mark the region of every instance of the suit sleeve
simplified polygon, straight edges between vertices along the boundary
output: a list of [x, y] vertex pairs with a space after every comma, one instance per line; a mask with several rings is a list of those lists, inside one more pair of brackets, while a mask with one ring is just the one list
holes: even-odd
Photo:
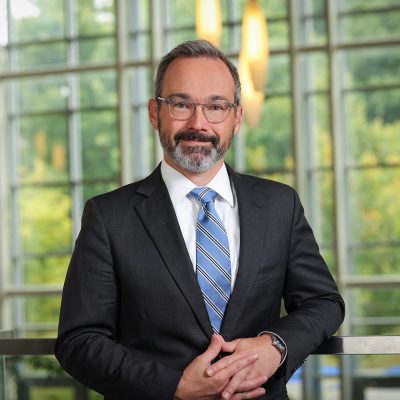
[[288, 315], [275, 321], [269, 326], [269, 330], [277, 334], [283, 338], [287, 346], [287, 358], [281, 370], [287, 380], [304, 361], [308, 355], [314, 351], [321, 343], [335, 333], [343, 320], [345, 308], [343, 300], [339, 293], [336, 285], [322, 257], [311, 229], [304, 215], [304, 211], [296, 192], [294, 192], [293, 203], [293, 213], [288, 262], [286, 272], [285, 285], [283, 298]]
[[103, 221], [94, 200], [90, 200], [86, 205], [82, 219], [82, 228], [76, 243], [65, 281], [62, 298], [58, 337], [56, 341], [55, 354], [62, 367], [78, 381], [104, 395], [123, 400], [132, 397], [151, 400], [173, 397], [182, 372], [163, 366], [151, 359], [141, 359], [116, 341], [119, 303], [118, 280], [113, 265], [112, 252]]

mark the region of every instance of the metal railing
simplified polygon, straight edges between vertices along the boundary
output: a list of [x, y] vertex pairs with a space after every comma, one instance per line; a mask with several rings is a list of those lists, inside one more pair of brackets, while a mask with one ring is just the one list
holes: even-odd
[[[400, 355], [400, 336], [334, 336], [319, 346], [312, 354], [317, 355], [336, 355], [340, 356], [351, 355]], [[11, 332], [0, 331], [0, 362], [3, 358], [3, 374], [0, 367], [0, 375], [5, 376], [5, 356], [30, 356], [34, 359], [38, 356], [50, 356], [54, 355], [55, 338], [13, 338]], [[382, 376], [376, 377], [355, 375], [350, 377], [351, 367], [344, 362], [344, 369], [339, 372], [336, 378], [341, 380], [340, 399], [363, 400], [365, 387], [390, 387], [400, 389], [400, 376]], [[88, 389], [74, 380], [63, 376], [34, 378], [26, 377], [18, 380], [18, 399], [26, 400], [30, 398], [28, 394], [30, 386], [68, 386], [75, 391], [75, 400], [89, 400]], [[321, 388], [320, 375], [317, 358], [312, 358], [303, 372], [303, 398], [310, 400], [320, 399]], [[4, 382], [0, 382], [0, 400], [7, 399]], [[58, 367], [58, 363], [54, 360], [53, 364]], [[307, 367], [318, 367], [313, 369]]]
[[[389, 354], [400, 354], [400, 336], [335, 336], [320, 345], [318, 349], [312, 353], [320, 355], [324, 354], [339, 355], [365, 355], [378, 354], [382, 355]], [[0, 355], [53, 355], [55, 339], [51, 338], [0, 338]]]

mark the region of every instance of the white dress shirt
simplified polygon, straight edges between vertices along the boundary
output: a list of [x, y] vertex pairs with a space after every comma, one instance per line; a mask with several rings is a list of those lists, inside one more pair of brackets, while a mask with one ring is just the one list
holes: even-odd
[[[190, 193], [191, 189], [197, 188], [195, 184], [164, 161], [162, 161], [161, 168], [162, 177], [167, 187], [179, 224], [194, 270], [196, 272], [196, 225], [200, 204]], [[225, 164], [221, 168], [215, 176], [206, 186], [212, 189], [218, 193], [215, 202], [215, 208], [226, 229], [228, 238], [231, 264], [231, 284], [233, 288], [237, 273], [240, 244], [240, 232], [238, 208], [235, 190], [231, 184]]]

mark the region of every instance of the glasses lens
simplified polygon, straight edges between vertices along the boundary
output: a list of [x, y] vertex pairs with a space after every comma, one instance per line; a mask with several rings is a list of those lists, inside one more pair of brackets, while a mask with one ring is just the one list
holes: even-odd
[[171, 100], [169, 103], [170, 112], [173, 117], [179, 120], [185, 120], [189, 119], [192, 116], [193, 112], [193, 108], [194, 108], [192, 103], [182, 100]]
[[206, 118], [209, 122], [221, 122], [225, 120], [229, 114], [230, 108], [228, 103], [221, 101], [217, 101], [219, 102], [215, 102], [207, 104], [203, 107], [203, 111]]

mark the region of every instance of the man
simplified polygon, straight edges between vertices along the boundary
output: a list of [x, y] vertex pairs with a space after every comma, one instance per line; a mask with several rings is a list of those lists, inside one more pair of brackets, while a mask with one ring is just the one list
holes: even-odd
[[[56, 355], [64, 369], [84, 384], [105, 395], [106, 399], [230, 399], [263, 398], [274, 400], [287, 398], [285, 383], [313, 350], [337, 330], [344, 317], [344, 304], [321, 256], [297, 195], [291, 187], [271, 181], [235, 173], [223, 161], [232, 139], [238, 133], [242, 118], [239, 78], [235, 67], [221, 52], [204, 40], [182, 43], [162, 59], [157, 72], [155, 98], [149, 101], [150, 122], [159, 133], [165, 159], [148, 178], [87, 201], [79, 234], [64, 286]], [[288, 316], [279, 317], [283, 297]]]

